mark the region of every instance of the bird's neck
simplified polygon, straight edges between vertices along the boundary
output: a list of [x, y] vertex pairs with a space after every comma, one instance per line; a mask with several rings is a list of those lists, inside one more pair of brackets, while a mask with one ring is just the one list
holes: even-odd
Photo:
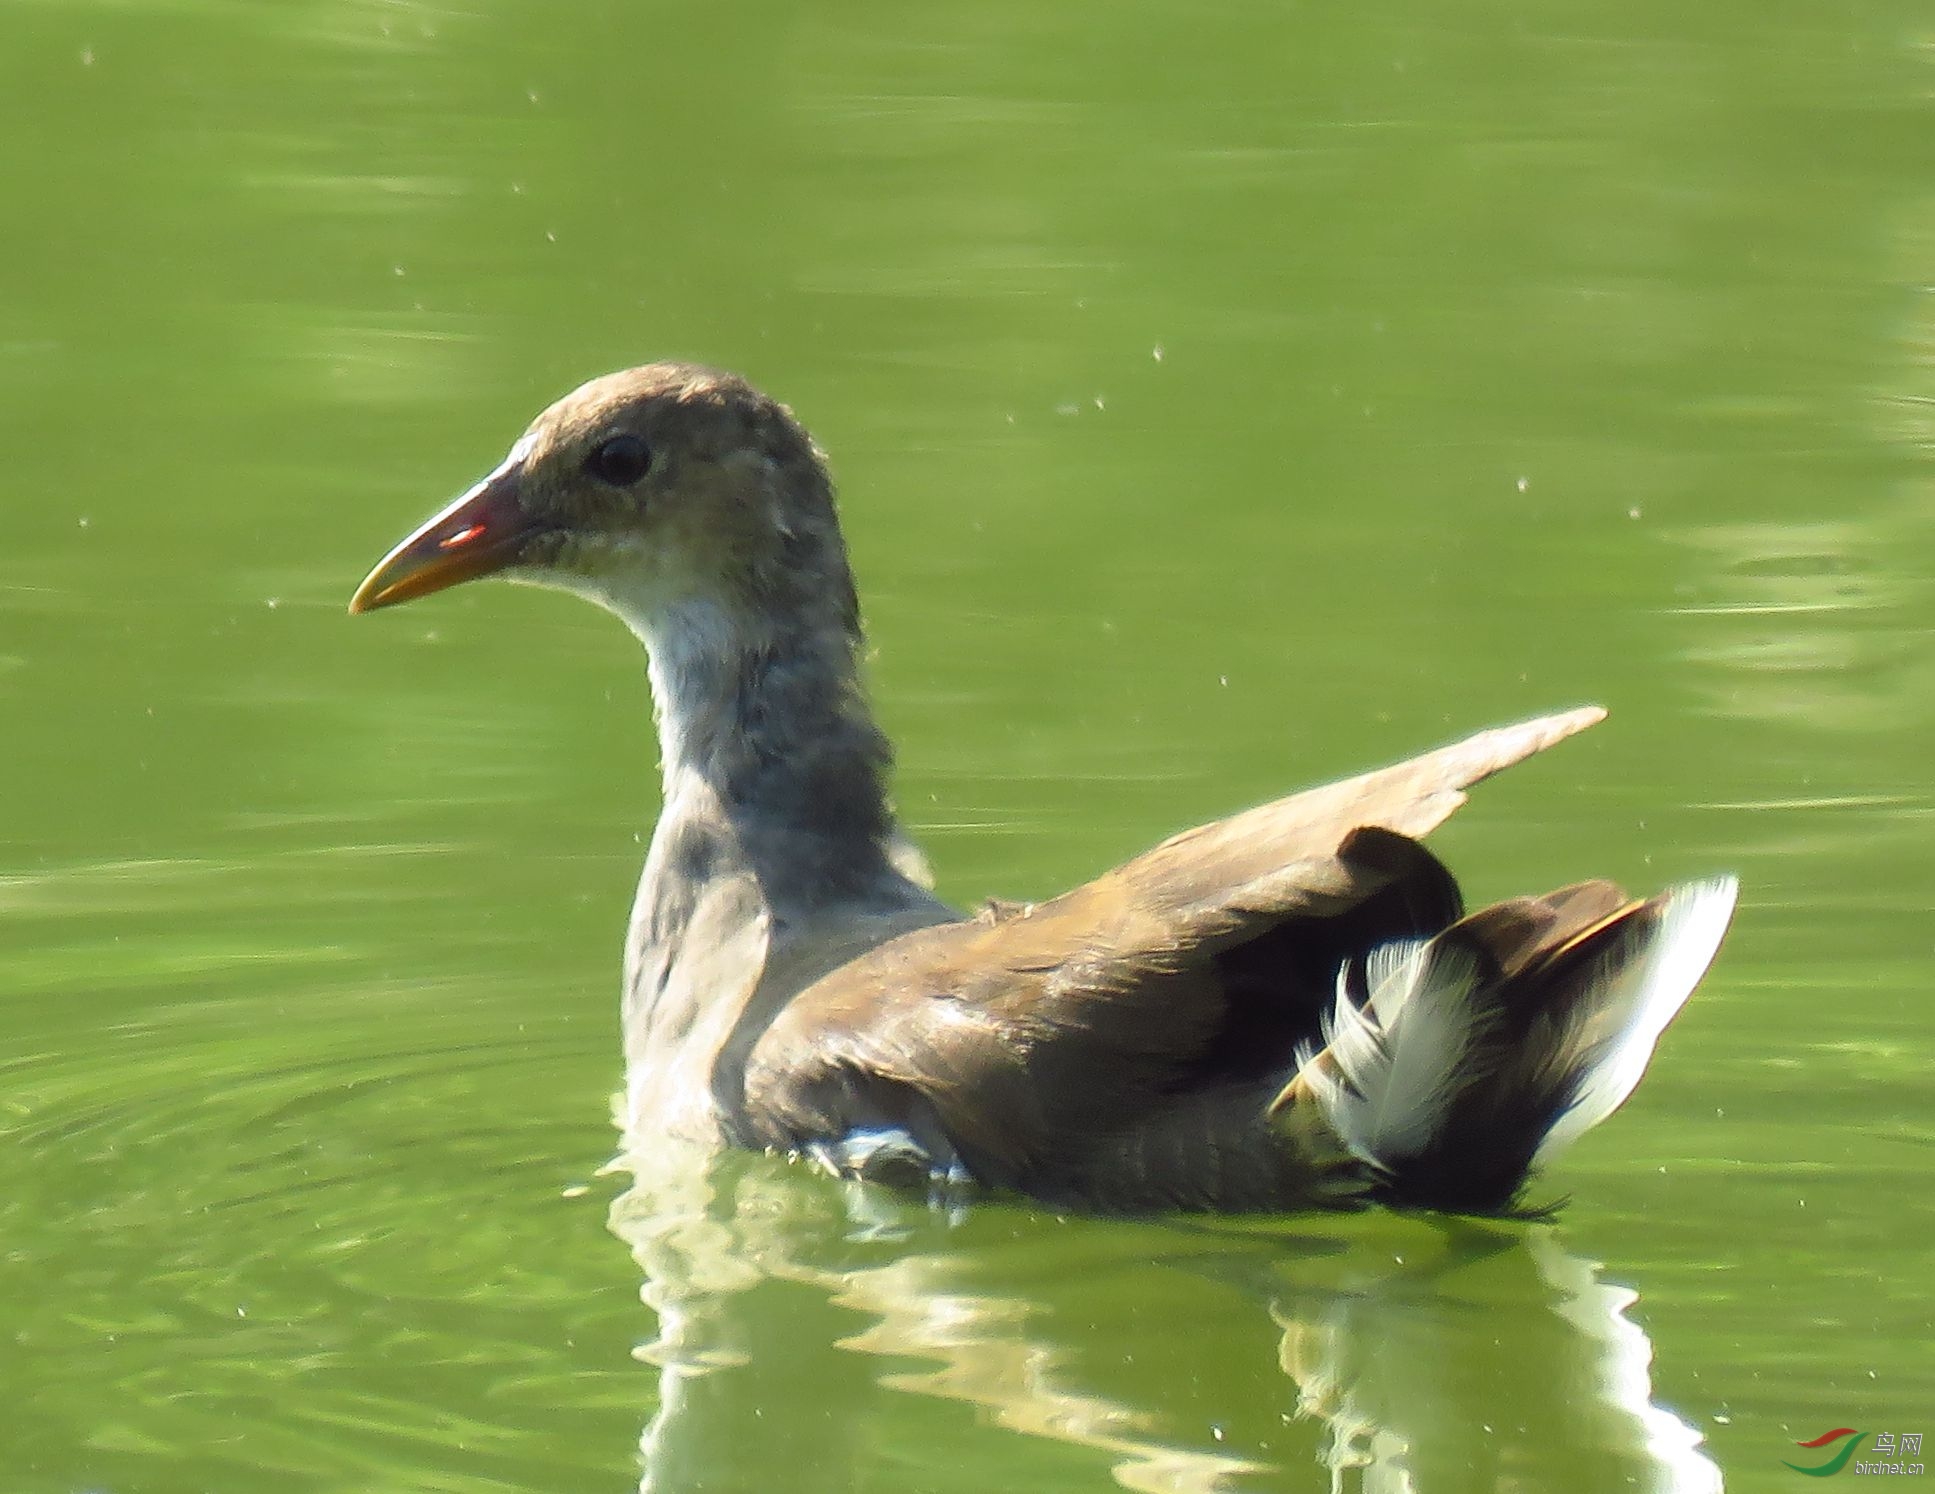
[[663, 605], [626, 617], [647, 647], [664, 770], [664, 802], [639, 900], [652, 902], [657, 881], [668, 904], [683, 904], [693, 888], [680, 885], [717, 877], [752, 877], [768, 910], [782, 917], [811, 917], [825, 908], [899, 897], [907, 881], [893, 866], [899, 833], [885, 790], [893, 753], [874, 719], [859, 680], [859, 630], [837, 598], [806, 598], [796, 610], [765, 612], [702, 600]]
[[665, 802], [659, 835], [679, 827], [708, 829], [783, 903], [837, 895], [878, 870], [897, 831], [886, 793], [892, 750], [869, 711], [857, 670], [857, 637], [832, 620], [747, 617], [708, 601], [662, 609], [639, 629], [646, 641], [662, 757]]
[[731, 1131], [745, 1054], [782, 1005], [831, 965], [905, 929], [952, 915], [896, 865], [901, 841], [885, 792], [891, 749], [870, 715], [858, 677], [858, 630], [839, 614], [820, 620], [808, 613], [775, 627], [706, 602], [626, 616], [647, 645], [663, 761], [664, 801], [634, 908], [626, 957], [625, 1017], [630, 1124], [706, 1135], [718, 1124]]

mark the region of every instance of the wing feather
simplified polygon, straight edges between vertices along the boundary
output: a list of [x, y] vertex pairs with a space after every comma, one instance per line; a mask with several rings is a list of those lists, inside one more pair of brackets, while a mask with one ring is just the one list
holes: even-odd
[[[1603, 719], [1594, 706], [1486, 732], [1395, 766], [1291, 796], [1174, 837], [1072, 892], [1039, 905], [996, 905], [979, 918], [907, 932], [820, 978], [788, 1003], [753, 1047], [745, 1074], [746, 1127], [765, 1144], [793, 1147], [871, 1127], [937, 1128], [984, 1181], [1023, 1187], [1048, 1156], [1121, 1146], [1124, 1133], [1158, 1121], [1176, 1095], [1275, 1064], [1276, 1081], [1254, 1107], [1263, 1144], [1262, 1111], [1327, 1007], [1335, 961], [1318, 940], [1323, 972], [1302, 1013], [1260, 1011], [1268, 995], [1244, 989], [1239, 952], [1256, 941], [1272, 941], [1270, 965], [1296, 966], [1304, 929], [1373, 909], [1357, 949], [1436, 930], [1457, 915], [1455, 886], [1433, 857], [1409, 841], [1444, 821], [1474, 783]], [[1402, 1130], [1400, 1114], [1446, 1087], [1446, 1075], [1417, 1067], [1427, 1049], [1406, 1045], [1404, 1066], [1393, 1073], [1391, 1117], [1370, 1124]], [[1385, 1025], [1442, 1025], [1450, 1010], [1438, 999], [1400, 998], [1393, 986]]]

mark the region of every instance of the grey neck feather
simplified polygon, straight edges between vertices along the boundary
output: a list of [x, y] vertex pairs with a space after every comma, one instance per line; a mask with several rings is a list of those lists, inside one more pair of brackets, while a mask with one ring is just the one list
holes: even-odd
[[[888, 853], [897, 829], [885, 795], [892, 750], [869, 713], [857, 674], [857, 637], [836, 619], [737, 614], [708, 599], [667, 606], [637, 628], [647, 645], [663, 762], [664, 808], [654, 841], [672, 846], [693, 835], [708, 841], [725, 868], [751, 872], [775, 913], [810, 914], [817, 906], [865, 897], [890, 870]], [[693, 869], [675, 864], [657, 868], [665, 876], [690, 875]]]
[[714, 599], [643, 603], [606, 591], [598, 599], [626, 620], [646, 644], [663, 761], [664, 803], [640, 884], [627, 944], [624, 1019], [632, 1122], [695, 1134], [733, 1127], [745, 1054], [779, 1009], [818, 975], [899, 931], [955, 916], [895, 865], [900, 835], [885, 794], [892, 751], [867, 708], [857, 671], [859, 636], [847, 588], [811, 588], [790, 608], [734, 609]]

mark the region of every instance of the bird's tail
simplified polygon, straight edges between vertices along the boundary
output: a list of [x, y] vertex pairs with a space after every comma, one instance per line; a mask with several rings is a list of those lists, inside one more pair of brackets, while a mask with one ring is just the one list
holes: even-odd
[[1344, 964], [1322, 1051], [1304, 1050], [1296, 1077], [1271, 1107], [1276, 1115], [1311, 1104], [1371, 1177], [1373, 1195], [1395, 1205], [1476, 1213], [1509, 1212], [1532, 1169], [1616, 1110], [1638, 1085], [1659, 1038], [1715, 958], [1734, 908], [1737, 886], [1731, 877], [1681, 885], [1653, 898], [1632, 901], [1610, 883], [1594, 882], [1486, 908], [1427, 938], [1386, 943]]

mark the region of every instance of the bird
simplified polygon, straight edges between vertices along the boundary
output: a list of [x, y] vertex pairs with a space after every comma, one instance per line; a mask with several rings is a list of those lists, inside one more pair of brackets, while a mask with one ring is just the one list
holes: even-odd
[[1393, 766], [1301, 792], [1180, 833], [1059, 897], [960, 911], [940, 899], [889, 798], [892, 751], [868, 704], [859, 603], [826, 458], [792, 411], [736, 374], [689, 362], [657, 362], [593, 379], [543, 410], [494, 469], [388, 551], [352, 596], [352, 614], [390, 607], [487, 575], [563, 590], [614, 612], [644, 644], [661, 754], [664, 796], [630, 917], [623, 964], [624, 1122], [631, 1137], [776, 1152], [836, 1174], [941, 1201], [1003, 1195], [1098, 1214], [1394, 1209], [1481, 1215], [1521, 1214], [1533, 1172], [1624, 1103], [1719, 948], [1736, 906], [1737, 880], [1720, 875], [1640, 898], [1598, 879], [1467, 911], [1454, 877], [1422, 843], [1479, 781], [1598, 722], [1606, 712], [1590, 705], [1482, 732]]

